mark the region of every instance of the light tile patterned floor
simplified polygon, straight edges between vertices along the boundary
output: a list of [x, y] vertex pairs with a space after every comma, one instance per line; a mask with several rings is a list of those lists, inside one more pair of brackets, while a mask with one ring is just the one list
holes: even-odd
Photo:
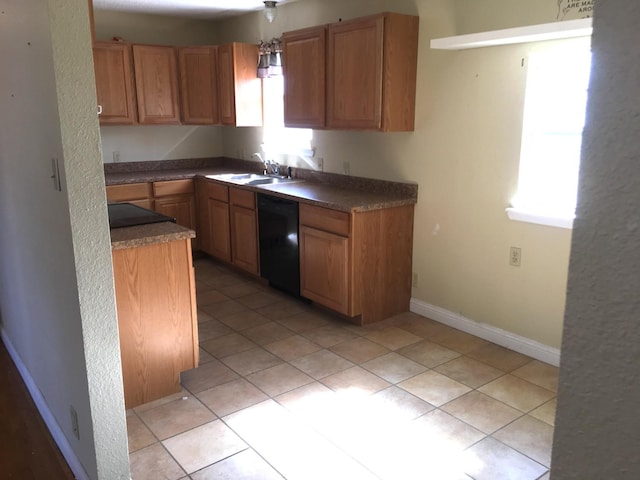
[[133, 480], [288, 479], [338, 479], [531, 480], [548, 478], [555, 411], [558, 369], [410, 312], [367, 327], [357, 327], [236, 273], [208, 259], [196, 260], [201, 360], [199, 368], [183, 373], [181, 393], [127, 411], [130, 457]]

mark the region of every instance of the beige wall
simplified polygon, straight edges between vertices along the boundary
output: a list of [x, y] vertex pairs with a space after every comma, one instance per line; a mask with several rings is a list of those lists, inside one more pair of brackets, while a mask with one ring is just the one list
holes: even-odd
[[[141, 126], [104, 126], [100, 128], [102, 143], [103, 163], [110, 163], [114, 161], [114, 152], [118, 152], [121, 162], [211, 157], [223, 155], [222, 138], [223, 128], [214, 126]], [[97, 40], [110, 40], [114, 37], [119, 37], [127, 42], [134, 43], [166, 45], [217, 44], [217, 30], [213, 22], [140, 14], [128, 14], [99, 10], [94, 12]]]
[[94, 17], [96, 41], [110, 41], [114, 37], [121, 37], [125, 42], [167, 45], [182, 45], [215, 43], [217, 39], [217, 32], [212, 22], [208, 21], [169, 17], [157, 15], [133, 13], [126, 13], [94, 9]]
[[558, 1], [552, 0], [480, 0], [453, 0], [457, 20], [456, 25], [458, 34], [464, 34], [552, 22], [556, 21], [558, 14]]
[[[286, 31], [389, 10], [420, 16], [420, 31], [415, 132], [382, 134], [371, 132], [313, 131], [313, 143], [326, 171], [342, 173], [344, 162], [349, 162], [352, 175], [419, 183], [414, 242], [414, 270], [419, 276], [419, 287], [412, 290], [415, 299], [554, 347], [560, 347], [571, 231], [508, 220], [504, 211], [517, 187], [522, 114], [526, 71], [520, 64], [531, 50], [549, 47], [548, 42], [453, 52], [430, 50], [430, 38], [531, 24], [555, 21], [557, 10], [556, 0], [527, 1], [523, 0], [302, 0], [279, 7], [276, 22], [268, 25], [260, 11], [212, 24], [216, 42], [267, 40]], [[112, 150], [120, 150], [122, 160], [177, 158], [182, 155], [163, 155], [173, 145], [147, 156], [156, 137], [140, 134], [150, 127], [102, 127], [104, 159], [111, 162]], [[247, 158], [262, 144], [262, 128], [200, 127], [220, 133], [210, 151]], [[509, 246], [522, 248], [522, 266], [518, 268], [508, 266]], [[161, 22], [157, 33], [146, 33], [139, 38], [162, 39], [168, 21]], [[206, 141], [192, 143], [187, 137], [184, 151], [204, 145]], [[153, 16], [140, 23], [148, 29], [156, 30]], [[96, 23], [114, 21], [102, 15], [97, 12]], [[287, 164], [304, 167], [302, 160], [288, 159]], [[166, 127], [178, 137], [184, 127]]]
[[[454, 52], [430, 50], [429, 43], [432, 38], [555, 20], [556, 1], [466, 0], [367, 1], [303, 0], [279, 8], [278, 18], [271, 26], [266, 23], [259, 12], [225, 22], [219, 29], [222, 41], [266, 39], [288, 30], [389, 10], [420, 15], [420, 31], [415, 132], [387, 134], [364, 132], [314, 131], [313, 141], [327, 171], [343, 173], [343, 162], [349, 162], [351, 174], [376, 178], [418, 182], [419, 200], [416, 210], [413, 269], [419, 276], [419, 287], [413, 290], [413, 298], [554, 347], [560, 347], [570, 238], [570, 231], [507, 220], [505, 210], [517, 186], [521, 126], [526, 71], [520, 63], [532, 49], [547, 48], [543, 43]], [[261, 140], [261, 129], [242, 129], [224, 137], [225, 154], [232, 155], [245, 146], [257, 147]], [[522, 247], [522, 266], [518, 268], [508, 266], [509, 246]]]

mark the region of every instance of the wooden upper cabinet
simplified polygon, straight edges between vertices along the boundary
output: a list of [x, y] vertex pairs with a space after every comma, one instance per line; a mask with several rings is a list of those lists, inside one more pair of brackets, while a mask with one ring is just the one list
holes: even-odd
[[178, 57], [180, 77], [182, 120], [183, 124], [220, 124], [220, 119], [218, 103], [217, 72], [217, 47], [205, 46], [178, 48]]
[[177, 65], [175, 47], [165, 46], [133, 45], [133, 52], [139, 123], [144, 124], [180, 124], [180, 118], [178, 94]]
[[410, 131], [414, 129], [418, 34], [418, 17], [392, 13], [385, 13], [329, 25], [328, 31], [327, 72], [327, 127], [346, 129], [373, 129], [385, 131]]
[[96, 86], [100, 124], [111, 124], [130, 125], [136, 123], [136, 116], [133, 79], [131, 65], [131, 46], [120, 43], [95, 43], [93, 49]]
[[284, 103], [284, 122], [287, 127], [320, 128], [325, 127], [325, 76], [326, 44], [326, 26], [320, 26], [296, 31], [283, 33], [283, 68], [285, 84]]
[[328, 127], [343, 128], [379, 129], [381, 124], [383, 51], [382, 46], [384, 22], [384, 17], [363, 19], [330, 25], [329, 30], [329, 53], [327, 66], [328, 88]]
[[249, 126], [262, 126], [263, 121], [262, 108], [262, 86], [261, 79], [257, 78], [257, 63], [259, 51], [257, 45], [240, 43], [232, 43], [218, 46], [218, 82], [220, 117], [222, 125]]

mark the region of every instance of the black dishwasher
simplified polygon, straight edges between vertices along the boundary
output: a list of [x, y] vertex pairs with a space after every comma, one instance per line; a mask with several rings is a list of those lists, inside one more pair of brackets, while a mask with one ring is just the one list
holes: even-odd
[[260, 266], [261, 276], [267, 279], [271, 286], [296, 296], [300, 296], [300, 290], [298, 232], [298, 202], [264, 194], [257, 193], [259, 234]]

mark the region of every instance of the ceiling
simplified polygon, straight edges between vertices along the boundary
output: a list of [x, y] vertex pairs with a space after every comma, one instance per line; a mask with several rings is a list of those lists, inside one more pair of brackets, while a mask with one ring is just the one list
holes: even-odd
[[[92, 0], [95, 10], [110, 10], [126, 12], [145, 13], [174, 16], [178, 17], [216, 19], [240, 15], [252, 11], [261, 10], [265, 7], [263, 0]], [[296, 0], [279, 0], [277, 4], [289, 3]]]

